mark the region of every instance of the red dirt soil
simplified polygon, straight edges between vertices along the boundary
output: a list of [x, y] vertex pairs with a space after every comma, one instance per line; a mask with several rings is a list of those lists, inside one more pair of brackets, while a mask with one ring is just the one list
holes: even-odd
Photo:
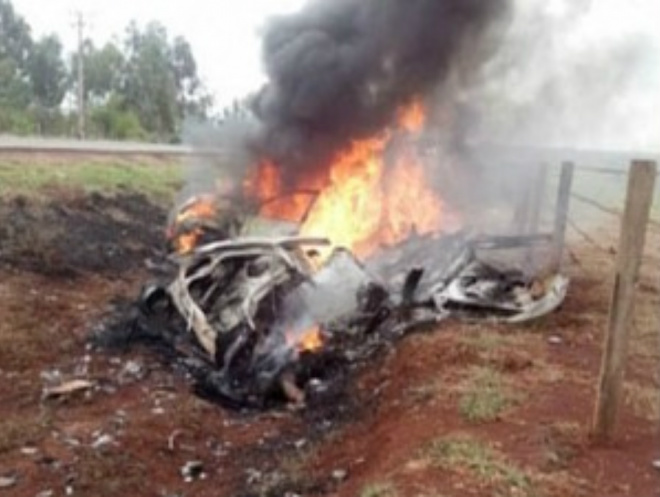
[[[573, 282], [563, 309], [531, 325], [511, 327], [445, 322], [436, 330], [410, 336], [354, 378], [345, 420], [308, 412], [279, 411], [248, 415], [228, 412], [192, 396], [185, 378], [139, 350], [127, 356], [90, 353], [85, 338], [115, 296], [133, 297], [147, 275], [139, 272], [110, 275], [87, 274], [68, 281], [0, 265], [0, 476], [16, 476], [15, 486], [0, 490], [0, 495], [33, 497], [46, 490], [62, 496], [69, 486], [74, 495], [99, 496], [131, 495], [240, 496], [329, 495], [342, 497], [531, 496], [657, 497], [660, 492], [660, 472], [651, 465], [660, 455], [657, 403], [658, 380], [657, 306], [660, 294], [653, 274], [645, 266], [630, 357], [628, 398], [623, 410], [616, 443], [606, 448], [589, 442], [589, 434], [608, 298], [611, 257], [589, 246], [574, 246]], [[460, 410], [466, 384], [475, 368], [495, 372], [513, 400], [491, 420], [471, 423]], [[466, 436], [496, 454], [496, 461], [488, 466], [442, 459], [430, 449], [431, 445]], [[91, 391], [59, 400], [43, 400], [42, 391], [57, 369], [63, 379], [88, 378], [96, 385]], [[190, 460], [202, 461], [206, 478], [185, 483], [179, 469]]]

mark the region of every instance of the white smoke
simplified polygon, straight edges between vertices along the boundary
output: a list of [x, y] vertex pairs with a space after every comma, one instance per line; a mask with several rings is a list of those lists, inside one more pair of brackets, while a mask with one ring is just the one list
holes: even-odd
[[470, 123], [468, 134], [472, 141], [517, 145], [612, 150], [660, 151], [660, 32], [657, 28], [657, 21], [660, 17], [660, 2], [653, 0], [516, 0], [515, 14], [501, 47], [479, 72], [478, 80], [460, 92], [459, 102], [469, 109]]

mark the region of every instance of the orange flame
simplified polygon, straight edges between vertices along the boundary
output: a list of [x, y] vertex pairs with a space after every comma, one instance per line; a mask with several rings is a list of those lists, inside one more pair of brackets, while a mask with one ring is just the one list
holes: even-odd
[[[263, 216], [302, 221], [301, 236], [326, 236], [336, 245], [346, 247], [361, 257], [368, 256], [380, 247], [398, 243], [414, 233], [427, 234], [435, 232], [442, 227], [444, 205], [429, 186], [423, 166], [412, 145], [405, 141], [392, 142], [395, 134], [388, 130], [380, 136], [354, 142], [333, 161], [327, 172], [327, 178], [306, 178], [295, 187], [306, 190], [315, 189], [320, 191], [305, 219], [301, 218], [310, 203], [310, 196], [293, 195], [280, 202], [268, 202], [260, 212]], [[257, 199], [264, 201], [283, 194], [283, 184], [277, 165], [270, 162], [264, 162], [259, 167], [255, 178], [248, 182], [251, 190], [256, 190]], [[398, 128], [412, 135], [421, 131], [425, 124], [426, 116], [422, 101], [416, 100], [401, 109], [398, 116]], [[385, 160], [385, 151], [393, 149], [395, 160]]]
[[[386, 167], [384, 157], [385, 148], [391, 144], [391, 136], [388, 132], [384, 137], [354, 143], [350, 150], [340, 156], [332, 165], [330, 175], [330, 184], [322, 193], [301, 230], [303, 235], [316, 235], [329, 236], [335, 244], [350, 248], [359, 256], [368, 256], [381, 246], [392, 245], [405, 239], [413, 233], [424, 234], [431, 233], [441, 228], [443, 206], [441, 201], [428, 186], [423, 166], [413, 148], [402, 144], [395, 152], [398, 157], [394, 163]], [[399, 126], [410, 133], [419, 132], [425, 124], [425, 113], [420, 100], [400, 111]]]
[[419, 100], [414, 100], [412, 104], [402, 109], [399, 116], [399, 125], [407, 131], [413, 133], [420, 132], [424, 127], [426, 120], [426, 114], [421, 101]]
[[[176, 216], [173, 223], [168, 230], [168, 235], [173, 241], [176, 252], [181, 255], [187, 254], [194, 250], [203, 234], [203, 228], [194, 225], [203, 220], [209, 220], [214, 218], [217, 214], [217, 205], [215, 199], [211, 196], [197, 196], [188, 201], [180, 210]], [[186, 227], [184, 223], [190, 223], [191, 227]], [[182, 228], [183, 232], [177, 233]]]
[[324, 344], [323, 336], [319, 328], [313, 328], [303, 333], [302, 336], [295, 336], [291, 333], [287, 335], [287, 342], [290, 347], [295, 347], [299, 353], [310, 352], [315, 352], [321, 349]]
[[252, 176], [246, 181], [245, 190], [248, 195], [256, 198], [261, 204], [260, 215], [269, 218], [278, 218], [293, 221], [299, 221], [305, 214], [313, 200], [312, 189], [306, 188], [310, 191], [306, 193], [294, 192], [287, 192], [283, 183], [280, 172], [274, 163], [270, 161], [263, 161]]
[[350, 150], [341, 155], [333, 164], [330, 173], [329, 184], [317, 199], [307, 219], [301, 229], [301, 236], [328, 236], [335, 245], [351, 248], [361, 255], [362, 249], [379, 231], [381, 222], [383, 203], [383, 195], [381, 184], [384, 166], [382, 156], [387, 141], [381, 139], [374, 139], [354, 143]]

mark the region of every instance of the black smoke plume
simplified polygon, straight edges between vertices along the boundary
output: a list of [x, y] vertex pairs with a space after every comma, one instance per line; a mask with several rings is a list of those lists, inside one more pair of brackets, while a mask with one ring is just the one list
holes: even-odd
[[269, 82], [253, 101], [253, 110], [261, 125], [254, 147], [259, 155], [268, 157], [281, 166], [289, 178], [298, 176], [308, 169], [322, 167], [353, 140], [372, 136], [392, 122], [398, 109], [440, 85], [448, 77], [457, 58], [465, 56], [466, 48], [474, 49], [489, 31], [507, 17], [510, 0], [310, 0], [299, 13], [273, 19], [266, 28], [263, 51], [265, 67]]

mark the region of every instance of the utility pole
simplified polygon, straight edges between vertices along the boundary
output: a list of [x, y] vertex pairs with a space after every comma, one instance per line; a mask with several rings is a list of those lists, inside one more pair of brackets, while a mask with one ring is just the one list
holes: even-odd
[[83, 15], [81, 12], [77, 12], [76, 19], [76, 26], [78, 38], [78, 83], [77, 87], [78, 125], [78, 139], [85, 140], [85, 106], [84, 97], [85, 93], [84, 70], [84, 29], [85, 25]]

